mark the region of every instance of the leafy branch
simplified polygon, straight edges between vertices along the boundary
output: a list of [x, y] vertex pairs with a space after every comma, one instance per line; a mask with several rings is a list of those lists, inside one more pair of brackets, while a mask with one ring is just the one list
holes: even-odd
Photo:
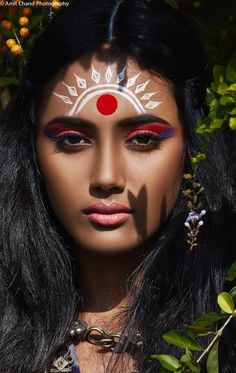
[[189, 211], [190, 211], [187, 218], [185, 222], [185, 226], [187, 229], [187, 242], [190, 246], [190, 250], [193, 250], [197, 245], [197, 238], [200, 228], [204, 223], [202, 217], [206, 214], [206, 210], [201, 210], [202, 206], [202, 201], [201, 203], [200, 197], [204, 190], [200, 183], [198, 181], [195, 173], [196, 165], [202, 160], [206, 158], [205, 154], [199, 152], [196, 156], [191, 158], [191, 162], [193, 167], [193, 173], [188, 173], [183, 175], [187, 185], [187, 189], [182, 191], [183, 195], [188, 199], [187, 204]]
[[213, 76], [214, 80], [211, 85], [207, 90], [206, 97], [206, 101], [209, 109], [209, 113], [208, 117], [200, 121], [198, 126], [197, 133], [201, 135], [207, 135], [212, 133], [219, 129], [229, 127], [233, 130], [236, 130], [236, 57], [230, 59], [230, 60], [226, 66], [222, 65], [215, 65], [213, 69]]
[[[201, 372], [201, 363], [207, 358], [206, 362], [207, 372], [210, 373], [219, 373], [218, 354], [219, 341], [223, 332], [232, 319], [236, 317], [236, 285], [228, 292], [221, 292], [217, 298], [217, 302], [220, 309], [219, 312], [212, 312], [204, 314], [201, 316], [190, 325], [186, 327], [184, 331], [173, 330], [166, 333], [162, 336], [165, 342], [184, 350], [184, 354], [179, 359], [172, 355], [164, 354], [155, 354], [150, 357], [159, 360], [161, 367], [160, 373], [197, 373]], [[231, 281], [236, 280], [236, 260], [228, 270], [226, 280]], [[203, 337], [210, 336], [214, 336], [207, 347], [203, 348], [197, 340]], [[200, 357], [193, 356], [197, 352], [201, 352]]]
[[16, 5], [12, 6], [8, 5], [3, 1], [3, 6], [0, 7], [0, 113], [7, 105], [11, 97], [18, 88], [22, 79], [29, 56], [36, 39], [53, 17], [55, 13], [61, 6], [60, 0], [53, 0], [48, 7], [26, 6]]

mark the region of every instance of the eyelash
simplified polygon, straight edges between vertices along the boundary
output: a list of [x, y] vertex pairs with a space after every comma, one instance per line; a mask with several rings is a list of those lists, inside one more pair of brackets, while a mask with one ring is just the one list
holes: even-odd
[[[91, 143], [91, 141], [84, 135], [77, 132], [68, 132], [70, 131], [66, 132], [56, 135], [56, 142], [58, 147], [62, 150], [67, 151], [71, 151], [71, 152], [80, 150], [83, 148], [81, 147], [89, 146]], [[85, 141], [87, 142], [82, 145], [83, 144], [78, 144], [79, 141]], [[75, 140], [74, 144], [72, 143], [68, 143], [68, 140]]]
[[[160, 143], [162, 139], [161, 136], [151, 131], [143, 130], [126, 140], [126, 145], [129, 144], [128, 146], [135, 150], [137, 149], [139, 151], [148, 151], [159, 148]], [[143, 140], [141, 139], [145, 139], [149, 141], [146, 143], [131, 143], [135, 140]]]
[[[125, 146], [131, 148], [132, 150], [143, 151], [150, 151], [154, 149], [160, 148], [160, 143], [163, 139], [161, 136], [151, 131], [143, 130], [133, 136], [130, 134], [128, 139], [125, 142]], [[88, 146], [92, 144], [91, 140], [82, 134], [75, 132], [68, 132], [70, 131], [56, 135], [55, 137], [57, 145], [62, 151], [73, 152], [81, 150]], [[142, 142], [138, 143], [138, 141], [141, 141], [145, 139], [148, 142]], [[69, 141], [74, 140], [74, 143], [68, 143], [68, 139]], [[86, 141], [83, 143], [78, 143], [78, 142]]]

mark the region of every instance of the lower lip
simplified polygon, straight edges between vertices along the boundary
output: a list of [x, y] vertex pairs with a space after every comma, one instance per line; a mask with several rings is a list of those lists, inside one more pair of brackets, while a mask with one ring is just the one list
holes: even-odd
[[123, 213], [104, 214], [92, 213], [88, 215], [88, 217], [91, 221], [96, 223], [100, 225], [107, 226], [113, 226], [118, 225], [126, 221], [128, 218], [130, 214], [129, 213], [125, 213], [121, 212]]

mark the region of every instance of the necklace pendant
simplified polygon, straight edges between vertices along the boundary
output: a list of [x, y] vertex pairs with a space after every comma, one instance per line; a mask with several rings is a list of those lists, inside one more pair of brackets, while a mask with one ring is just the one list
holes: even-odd
[[70, 355], [69, 355], [65, 357], [61, 356], [57, 359], [56, 358], [52, 364], [52, 366], [49, 371], [51, 373], [57, 373], [61, 372], [64, 373], [68, 373], [72, 372], [72, 368], [73, 360]]

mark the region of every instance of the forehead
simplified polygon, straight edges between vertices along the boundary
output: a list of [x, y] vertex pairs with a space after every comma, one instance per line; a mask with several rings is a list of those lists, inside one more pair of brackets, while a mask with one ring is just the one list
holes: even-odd
[[44, 89], [40, 113], [49, 114], [56, 110], [58, 115], [76, 116], [95, 111], [102, 115], [107, 116], [123, 111], [120, 108], [132, 110], [138, 114], [147, 113], [154, 114], [157, 108], [161, 107], [163, 103], [169, 103], [175, 105], [171, 84], [162, 78], [154, 75], [146, 70], [142, 70], [132, 59], [128, 59], [125, 63], [121, 63], [118, 59], [114, 62], [110, 63], [99, 60], [95, 54], [92, 57], [82, 58], [72, 63], [59, 72], [53, 80]]

